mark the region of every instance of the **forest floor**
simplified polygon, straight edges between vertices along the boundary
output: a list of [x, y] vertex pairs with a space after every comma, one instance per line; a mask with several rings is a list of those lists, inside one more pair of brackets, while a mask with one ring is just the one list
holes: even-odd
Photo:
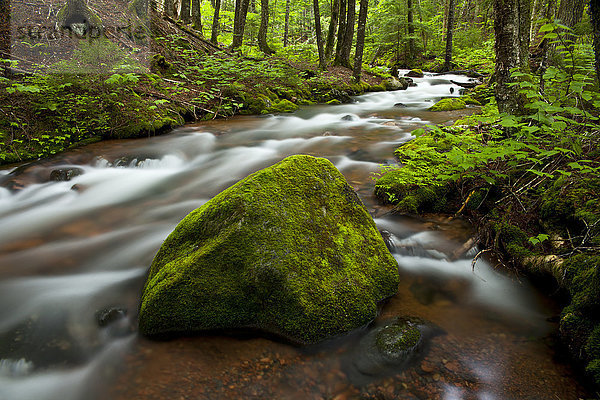
[[[292, 112], [300, 105], [323, 103], [337, 104], [351, 101], [350, 96], [370, 91], [384, 91], [386, 77], [363, 72], [361, 83], [352, 83], [351, 71], [341, 67], [330, 67], [324, 72], [308, 62], [296, 62], [276, 57], [250, 58], [213, 45], [199, 36], [198, 32], [175, 22], [152, 18], [150, 42], [136, 47], [135, 38], [120, 37], [120, 41], [104, 38], [68, 42], [73, 46], [61, 47], [63, 59], [59, 62], [46, 55], [48, 48], [31, 46], [29, 57], [35, 59], [36, 65], [13, 60], [13, 75], [9, 78], [0, 78], [0, 165], [47, 157], [72, 147], [105, 139], [151, 136], [163, 133], [187, 122], [229, 117], [236, 114], [258, 114]], [[32, 53], [39, 52], [37, 59]]]

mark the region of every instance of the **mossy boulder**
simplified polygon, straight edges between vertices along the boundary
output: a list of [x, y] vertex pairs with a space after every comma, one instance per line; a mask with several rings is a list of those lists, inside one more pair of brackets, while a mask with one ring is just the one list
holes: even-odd
[[378, 302], [396, 293], [399, 279], [397, 265], [363, 204], [341, 174], [328, 160], [304, 155], [289, 157], [279, 163], [253, 174], [227, 189], [183, 219], [162, 245], [151, 266], [142, 296], [139, 317], [140, 332], [148, 336], [179, 334], [234, 328], [256, 328], [274, 333], [298, 343], [313, 343], [354, 329], [370, 322], [376, 315]]
[[411, 69], [406, 75], [407, 77], [422, 78], [424, 77], [424, 74], [422, 70], [420, 69]]
[[370, 85], [370, 87], [368, 89], [369, 92], [379, 92], [386, 91], [386, 88], [384, 84], [376, 84], [374, 85]]
[[429, 111], [449, 111], [463, 109], [467, 107], [465, 101], [460, 98], [444, 98], [439, 101], [429, 108]]
[[466, 105], [472, 105], [481, 106], [482, 104], [482, 103], [473, 97], [469, 95], [464, 95], [466, 96], [462, 96], [460, 99], [464, 101]]
[[402, 78], [397, 78], [393, 77], [387, 79], [383, 81], [383, 85], [384, 85], [386, 90], [390, 91], [399, 90], [404, 90], [408, 88], [409, 84], [409, 83], [406, 79]]
[[282, 100], [275, 102], [269, 107], [261, 112], [265, 114], [268, 113], [290, 113], [296, 111], [299, 106], [286, 99], [282, 99]]
[[255, 114], [268, 113], [267, 109], [268, 110], [272, 105], [270, 98], [265, 95], [259, 95], [254, 97], [252, 96], [248, 96], [246, 101], [244, 105], [244, 109], [239, 113], [243, 114]]

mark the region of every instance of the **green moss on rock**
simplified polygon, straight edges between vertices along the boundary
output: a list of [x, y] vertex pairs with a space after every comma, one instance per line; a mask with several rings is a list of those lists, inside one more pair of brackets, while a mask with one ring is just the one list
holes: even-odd
[[297, 105], [286, 99], [282, 99], [281, 101], [275, 102], [269, 107], [261, 113], [290, 113], [295, 111], [298, 109], [298, 105]]
[[392, 77], [383, 81], [383, 84], [386, 90], [390, 91], [399, 90], [404, 90], [408, 88], [408, 81], [403, 78], [398, 78]]
[[142, 296], [139, 317], [140, 332], [145, 335], [160, 335], [245, 327], [264, 329], [300, 343], [312, 343], [365, 325], [376, 316], [378, 302], [396, 293], [399, 278], [396, 262], [387, 249], [373, 221], [357, 196], [341, 174], [328, 160], [305, 156], [292, 156], [275, 165], [255, 173], [222, 192], [203, 206], [189, 214], [168, 237], [154, 259]]
[[264, 111], [268, 109], [272, 104], [270, 98], [264, 95], [260, 95], [255, 97], [249, 96], [246, 105], [245, 103], [245, 108], [242, 112], [242, 114], [260, 114]]
[[420, 69], [412, 69], [405, 75], [408, 77], [423, 78], [424, 76], [424, 74], [422, 70]]
[[421, 333], [416, 325], [405, 323], [397, 323], [386, 327], [379, 331], [376, 338], [376, 344], [378, 349], [382, 354], [391, 355], [408, 352], [415, 348], [420, 341], [421, 337]]
[[466, 108], [466, 103], [460, 98], [446, 98], [442, 99], [429, 108], [429, 111], [449, 111], [462, 109]]
[[368, 90], [368, 91], [373, 92], [377, 92], [386, 91], [386, 86], [385, 88], [384, 84], [377, 84], [375, 85], [371, 85]]
[[482, 104], [482, 103], [473, 97], [469, 95], [464, 95], [466, 96], [462, 96], [460, 99], [464, 101], [466, 105], [472, 105], [481, 106]]

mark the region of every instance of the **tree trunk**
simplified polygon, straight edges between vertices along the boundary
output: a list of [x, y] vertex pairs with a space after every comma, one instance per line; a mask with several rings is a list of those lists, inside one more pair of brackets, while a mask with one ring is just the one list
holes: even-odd
[[[10, 60], [11, 56], [11, 27], [10, 23], [11, 19], [11, 13], [10, 0], [0, 0], [0, 59]], [[3, 63], [0, 67], [0, 73], [5, 76], [10, 76], [10, 67], [9, 63]]]
[[445, 60], [443, 69], [446, 71], [452, 70], [452, 50], [453, 34], [454, 16], [455, 0], [448, 0], [448, 5], [446, 22], [446, 37]]
[[215, 3], [213, 19], [211, 33], [211, 39], [210, 41], [215, 44], [217, 44], [217, 42], [219, 31], [219, 19], [221, 4], [221, 0], [215, 0]]
[[283, 46], [286, 47], [288, 46], [289, 34], [289, 29], [290, 9], [290, 0], [286, 0], [286, 9], [285, 16], [284, 33]]
[[66, 4], [61, 9], [58, 14], [58, 26], [62, 28], [67, 28], [72, 32], [80, 36], [84, 36], [88, 31], [95, 29], [100, 29], [102, 26], [102, 22], [98, 16], [89, 8], [84, 0], [67, 0]]
[[190, 6], [191, 4], [190, 0], [182, 0], [181, 4], [180, 13], [180, 17], [183, 23], [188, 25], [191, 21], [191, 10]]
[[174, 1], [172, 0], [164, 0], [163, 5], [163, 11], [166, 15], [170, 17], [174, 17], [175, 15], [175, 10]]
[[232, 45], [232, 49], [236, 49], [242, 45], [247, 12], [249, 4], [249, 0], [237, 0], [236, 5], [236, 10], [234, 18], [234, 28]]
[[367, 16], [368, 8], [368, 0], [360, 0], [360, 5], [357, 29], [356, 47], [355, 54], [354, 65], [353, 78], [356, 83], [360, 82], [361, 73], [362, 69], [362, 64], [364, 45], [365, 33]]
[[329, 26], [327, 39], [325, 49], [325, 60], [329, 61], [332, 55], [335, 41], [335, 32], [338, 24], [340, 4], [340, 0], [334, 0], [332, 7], [331, 14], [331, 18]]
[[[413, 62], [416, 56], [415, 42], [414, 33], [415, 32], [414, 25], [413, 7], [412, 0], [407, 0], [407, 20], [409, 40], [408, 39], [409, 51], [409, 58], [411, 63]], [[362, 7], [362, 1], [361, 4]]]
[[535, 36], [537, 33], [538, 22], [537, 22], [539, 18], [538, 13], [539, 15], [542, 5], [540, 4], [540, 0], [534, 0], [534, 2], [532, 5], [531, 13], [530, 32], [530, 42], [533, 42], [535, 40]]
[[334, 64], [338, 64], [339, 59], [343, 42], [344, 35], [346, 30], [346, 24], [347, 0], [340, 0], [339, 19], [336, 48], [335, 53], [335, 59]]
[[[579, 0], [561, 0], [558, 11], [557, 17], [562, 23], [570, 28], [574, 28], [577, 23], [581, 22], [586, 3]], [[592, 0], [590, 2], [590, 6], [596, 1]]]
[[201, 0], [192, 0], [191, 9], [193, 28], [199, 31], [200, 31], [201, 35], [203, 30], [202, 24], [201, 11]]
[[313, 0], [313, 8], [315, 24], [316, 38], [317, 45], [319, 58], [319, 68], [325, 69], [326, 65], [326, 60], [325, 60], [323, 40], [321, 26], [319, 4], [319, 0]]
[[[572, 29], [581, 21], [586, 3], [582, 0], [561, 0], [557, 13], [557, 17], [563, 24]], [[572, 49], [574, 44], [577, 39], [576, 35], [572, 32], [565, 32], [564, 38], [568, 41], [565, 46], [569, 49]], [[590, 7], [592, 3], [599, 1], [597, 0], [590, 0]]]
[[352, 44], [354, 35], [355, 11], [356, 5], [356, 0], [347, 0], [347, 15], [345, 31], [342, 44], [340, 50], [339, 56], [336, 63], [347, 68], [352, 69], [352, 66], [350, 62], [350, 53], [352, 48]]
[[[424, 29], [421, 28], [421, 36], [423, 44], [423, 54], [427, 54], [427, 35]], [[419, 17], [419, 21], [422, 27], [423, 23], [423, 19], [421, 6], [420, 1], [421, 0], [417, 0], [418, 8], [417, 6]]]
[[527, 11], [529, 4], [526, 0], [494, 0], [496, 68], [495, 72], [497, 85], [495, 95], [500, 113], [504, 112], [516, 115], [522, 115], [524, 102], [518, 92], [518, 87], [508, 85], [514, 81], [511, 77], [510, 69], [517, 68], [524, 72], [528, 72], [528, 51], [529, 25], [530, 19]]
[[595, 53], [595, 65], [596, 75], [599, 85], [600, 83], [600, 3], [596, 0], [590, 0], [589, 9], [589, 13], [592, 27], [593, 39], [593, 45]]
[[261, 0], [261, 14], [260, 26], [258, 34], [258, 39], [259, 49], [264, 53], [268, 54], [272, 54], [275, 52], [267, 45], [267, 35], [269, 20], [269, 0]]

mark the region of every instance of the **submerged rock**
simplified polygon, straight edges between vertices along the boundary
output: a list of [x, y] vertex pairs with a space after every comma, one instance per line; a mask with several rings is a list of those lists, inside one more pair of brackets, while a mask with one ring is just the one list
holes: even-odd
[[52, 170], [50, 174], [50, 181], [69, 181], [73, 178], [77, 176], [82, 175], [84, 171], [80, 168], [57, 168], [59, 169]]
[[299, 343], [313, 343], [367, 324], [376, 316], [378, 302], [397, 293], [398, 279], [397, 265], [363, 204], [342, 175], [328, 160], [309, 156], [292, 156], [270, 167], [253, 174], [224, 191], [185, 218], [168, 237], [154, 259], [142, 296], [139, 318], [140, 332], [145, 335], [181, 334], [218, 329], [257, 328], [277, 334]]
[[398, 317], [393, 319], [385, 321], [374, 327], [362, 338], [351, 354], [351, 359], [346, 364], [347, 375], [352, 383], [356, 385], [365, 385], [378, 378], [390, 374], [397, 374], [403, 369], [408, 368], [426, 354], [429, 340], [433, 337], [443, 333], [441, 329], [428, 322], [416, 317]]

